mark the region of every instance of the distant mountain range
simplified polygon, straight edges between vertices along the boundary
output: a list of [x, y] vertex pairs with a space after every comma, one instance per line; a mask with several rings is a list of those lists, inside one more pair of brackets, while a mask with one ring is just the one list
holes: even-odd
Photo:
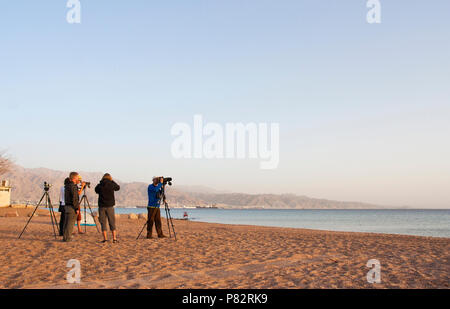
[[[245, 208], [292, 209], [371, 209], [384, 208], [380, 206], [357, 202], [344, 202], [312, 198], [290, 194], [251, 194], [223, 192], [201, 186], [178, 185], [174, 183], [173, 187], [168, 187], [167, 192], [168, 201], [172, 207], [214, 206], [222, 208]], [[43, 185], [44, 181], [54, 185], [50, 191], [53, 205], [59, 205], [59, 192], [64, 180], [70, 173], [43, 168], [24, 168], [16, 164], [11, 172], [1, 177], [10, 181], [12, 188], [12, 202], [17, 203], [36, 203], [43, 193]], [[116, 193], [116, 205], [121, 206], [145, 206], [147, 202], [147, 183], [138, 182], [126, 183], [116, 180], [121, 186], [121, 190]], [[84, 180], [92, 182], [91, 188], [86, 192], [92, 205], [97, 205], [97, 196], [94, 191], [95, 186], [103, 175], [102, 173], [80, 172]]]

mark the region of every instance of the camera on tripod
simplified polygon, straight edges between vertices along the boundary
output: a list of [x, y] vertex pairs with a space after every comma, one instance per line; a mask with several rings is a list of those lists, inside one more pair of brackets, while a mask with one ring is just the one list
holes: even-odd
[[52, 185], [46, 182], [44, 182], [44, 189], [45, 191], [49, 191], [52, 186]]
[[[140, 238], [141, 234], [148, 225], [149, 224], [153, 225], [153, 221], [150, 221], [150, 218], [154, 218], [150, 211], [155, 206], [159, 211], [160, 205], [164, 205], [164, 209], [166, 213], [166, 218], [170, 239], [172, 236], [172, 231], [174, 236], [175, 242], [177, 239], [176, 232], [174, 227], [173, 220], [168, 203], [166, 200], [165, 187], [166, 183], [167, 185], [172, 186], [173, 177], [154, 176], [152, 180], [153, 180], [153, 184], [150, 184], [148, 189], [149, 195], [150, 200], [150, 193], [154, 191], [156, 196], [157, 202], [156, 200], [156, 205], [150, 204], [149, 200], [149, 215], [147, 220], [137, 237], [136, 240]], [[154, 189], [155, 186], [159, 189]], [[158, 211], [158, 218], [160, 215]], [[151, 207], [150, 205], [155, 205]], [[152, 226], [149, 227], [152, 228]]]
[[34, 210], [29, 217], [29, 218], [25, 226], [20, 234], [18, 238], [20, 239], [24, 233], [26, 229], [30, 223], [33, 217], [40, 206], [45, 206], [45, 208], [49, 210], [50, 217], [54, 235], [54, 236], [56, 240], [57, 234], [56, 232], [60, 232], [57, 219], [52, 205], [50, 196], [49, 191], [52, 186], [50, 183], [44, 182], [44, 193], [39, 201], [36, 206]]
[[89, 182], [85, 182], [85, 186], [88, 188], [92, 187], [91, 186], [91, 183]]

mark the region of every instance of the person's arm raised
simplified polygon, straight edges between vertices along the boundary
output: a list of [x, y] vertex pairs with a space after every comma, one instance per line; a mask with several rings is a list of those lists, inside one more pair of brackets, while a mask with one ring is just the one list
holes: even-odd
[[99, 184], [97, 185], [96, 185], [95, 189], [94, 189], [97, 194], [100, 194], [100, 184]]
[[119, 191], [120, 190], [120, 186], [114, 181], [112, 181], [114, 186], [114, 191]]

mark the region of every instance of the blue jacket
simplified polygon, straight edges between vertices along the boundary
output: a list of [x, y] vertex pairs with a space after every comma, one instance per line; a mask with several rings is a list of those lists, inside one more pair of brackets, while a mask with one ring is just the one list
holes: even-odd
[[148, 207], [160, 208], [160, 201], [157, 197], [157, 193], [158, 193], [161, 191], [162, 185], [160, 182], [157, 186], [155, 186], [152, 184], [151, 183], [148, 187]]

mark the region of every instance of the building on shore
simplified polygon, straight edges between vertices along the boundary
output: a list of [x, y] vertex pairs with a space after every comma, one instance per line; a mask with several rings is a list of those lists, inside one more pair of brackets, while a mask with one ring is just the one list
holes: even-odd
[[0, 184], [0, 207], [9, 207], [11, 204], [11, 188], [8, 181], [1, 181]]

